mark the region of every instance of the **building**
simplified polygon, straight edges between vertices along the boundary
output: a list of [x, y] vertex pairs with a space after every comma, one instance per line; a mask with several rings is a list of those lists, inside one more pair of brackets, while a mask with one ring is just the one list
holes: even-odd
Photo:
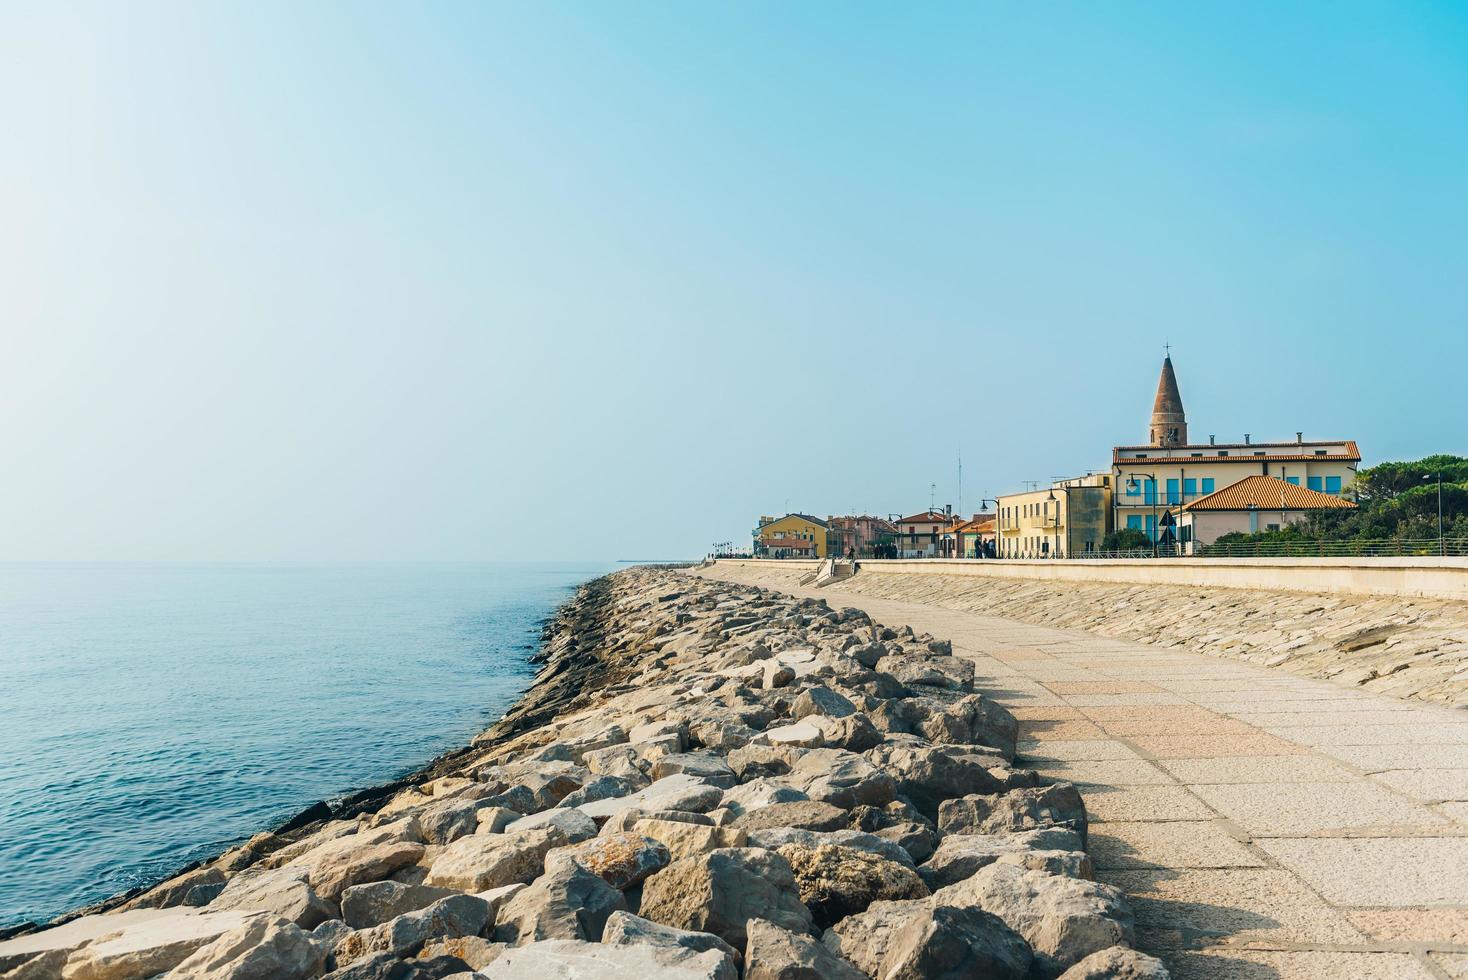
[[997, 499], [996, 532], [996, 552], [1000, 558], [1063, 558], [1098, 552], [1112, 525], [1112, 475], [1101, 473], [1053, 482], [1050, 487], [1017, 494], [1003, 495]]
[[1187, 420], [1170, 356], [1164, 359], [1148, 429], [1148, 444], [1114, 447], [1112, 465], [1112, 527], [1140, 530], [1156, 542], [1160, 528], [1169, 528], [1185, 505], [1255, 475], [1276, 477], [1292, 485], [1338, 497], [1345, 494], [1353, 481], [1361, 458], [1356, 442], [1348, 440], [1306, 441], [1298, 431], [1294, 442], [1255, 442], [1246, 434], [1242, 443], [1219, 443], [1210, 435], [1207, 443], [1189, 443]]
[[940, 533], [939, 552], [942, 557], [977, 558], [994, 557], [989, 549], [995, 537], [995, 523], [993, 514], [975, 514], [972, 519], [955, 524]]
[[934, 557], [940, 553], [939, 544], [942, 532], [956, 523], [949, 507], [943, 511], [929, 510], [896, 520], [898, 557], [905, 558]]
[[1323, 510], [1354, 509], [1357, 505], [1338, 496], [1318, 491], [1272, 476], [1252, 475], [1185, 505], [1178, 518], [1178, 539], [1184, 553], [1192, 554], [1198, 546], [1208, 546], [1225, 534], [1274, 531], [1303, 520], [1313, 512]]
[[866, 515], [854, 516], [833, 516], [828, 519], [828, 539], [831, 555], [845, 556], [854, 549], [858, 557], [885, 557], [889, 551], [894, 555], [897, 533], [897, 527], [886, 519]]
[[828, 527], [825, 521], [809, 515], [793, 513], [778, 518], [762, 516], [754, 533], [756, 554], [762, 557], [775, 558], [825, 558], [828, 550]]

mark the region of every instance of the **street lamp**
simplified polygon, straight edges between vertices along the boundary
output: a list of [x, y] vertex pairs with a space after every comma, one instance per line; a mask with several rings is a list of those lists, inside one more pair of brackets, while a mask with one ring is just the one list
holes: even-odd
[[1158, 482], [1155, 474], [1137, 471], [1129, 475], [1127, 488], [1130, 494], [1134, 494], [1138, 488], [1137, 475], [1145, 476], [1150, 479], [1152, 486], [1152, 499], [1153, 523], [1149, 536], [1153, 546], [1154, 557], [1158, 556], [1158, 538], [1157, 495]]
[[[1442, 475], [1440, 471], [1436, 474], [1437, 486], [1437, 524], [1440, 552], [1440, 556], [1445, 556], [1445, 546], [1442, 499]], [[1427, 481], [1433, 478], [1431, 474], [1424, 474], [1423, 480]]]

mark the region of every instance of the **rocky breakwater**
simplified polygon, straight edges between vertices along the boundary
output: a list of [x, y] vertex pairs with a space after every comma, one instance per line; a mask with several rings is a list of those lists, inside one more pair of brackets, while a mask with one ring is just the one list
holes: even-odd
[[1016, 721], [976, 688], [973, 666], [940, 639], [882, 628], [858, 611], [660, 570], [638, 568], [589, 583], [549, 627], [540, 676], [517, 708], [483, 736], [368, 811], [261, 836], [154, 889], [117, 910], [0, 943], [0, 977], [132, 980], [142, 977], [425, 980], [449, 976], [794, 980], [798, 978], [1156, 978], [1168, 975], [1160, 962], [1129, 949], [1133, 921], [1118, 890], [1092, 881], [1084, 804], [1075, 787], [1013, 767]]

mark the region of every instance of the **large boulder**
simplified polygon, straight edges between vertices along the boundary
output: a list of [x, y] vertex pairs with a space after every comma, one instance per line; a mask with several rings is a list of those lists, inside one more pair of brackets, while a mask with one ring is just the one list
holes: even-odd
[[1112, 886], [1023, 868], [997, 862], [979, 870], [971, 877], [935, 892], [934, 903], [979, 908], [996, 915], [1027, 940], [1035, 952], [1037, 972], [1052, 978], [1091, 954], [1115, 945], [1132, 945], [1133, 920], [1121, 891]]
[[375, 927], [353, 931], [340, 939], [334, 948], [338, 965], [345, 965], [373, 954], [387, 952], [399, 957], [415, 954], [427, 942], [434, 939], [481, 935], [491, 923], [493, 911], [490, 903], [476, 896], [457, 894], [440, 900], [424, 909], [404, 914]]
[[973, 977], [983, 977], [987, 980], [1028, 980], [1033, 955], [1025, 941], [996, 916], [975, 908], [930, 905], [921, 909], [892, 934], [878, 975], [888, 980], [966, 980]]
[[990, 767], [1003, 761], [996, 755], [974, 754], [953, 746], [938, 746], [909, 742], [887, 742], [868, 751], [865, 757], [877, 768], [888, 774], [895, 785], [895, 792], [905, 798], [926, 818], [935, 819], [943, 802], [968, 793], [998, 791], [1003, 786], [990, 771]]
[[738, 784], [738, 778], [723, 757], [710, 752], [689, 752], [666, 755], [653, 763], [652, 774], [656, 780], [675, 775], [685, 775], [693, 777], [709, 785], [725, 788]]
[[305, 929], [310, 929], [328, 919], [336, 918], [339, 914], [338, 906], [318, 895], [310, 884], [310, 869], [303, 867], [284, 867], [276, 869], [247, 869], [236, 874], [208, 907], [212, 911], [262, 911], [286, 919]]
[[981, 745], [999, 750], [1007, 762], [1014, 759], [1018, 725], [1013, 715], [997, 703], [976, 694], [965, 696], [956, 702], [930, 714], [920, 725], [920, 733], [931, 742], [964, 745]]
[[566, 861], [519, 892], [499, 910], [494, 938], [499, 942], [519, 944], [549, 939], [573, 939], [593, 941], [600, 939], [607, 919], [613, 912], [626, 910], [627, 904], [621, 892], [608, 884], [602, 877], [571, 861]]
[[792, 844], [810, 848], [826, 845], [836, 845], [866, 852], [907, 867], [914, 867], [911, 858], [901, 846], [872, 834], [850, 829], [830, 832], [811, 831], [795, 828], [782, 827], [753, 831], [748, 836], [749, 846], [777, 850], [781, 847]]
[[827, 803], [811, 800], [803, 801], [773, 803], [744, 812], [734, 820], [732, 826], [748, 831], [782, 827], [788, 827], [818, 831], [832, 831], [847, 828], [848, 811]]
[[811, 913], [800, 900], [794, 875], [786, 859], [773, 852], [757, 848], [726, 848], [674, 862], [644, 882], [640, 914], [653, 921], [683, 929], [712, 932], [739, 949], [746, 943], [748, 919], [759, 917], [797, 932], [810, 933], [812, 922]]
[[713, 950], [725, 953], [733, 964], [739, 961], [740, 953], [722, 939], [711, 933], [680, 929], [658, 923], [625, 911], [615, 911], [608, 917], [601, 939], [603, 943], [615, 945], [648, 945], [685, 948], [697, 952]]
[[304, 980], [317, 975], [325, 965], [328, 949], [313, 940], [310, 934], [292, 923], [266, 916], [260, 916], [222, 935], [193, 953], [166, 975], [171, 980]]
[[548, 874], [562, 862], [572, 862], [600, 877], [615, 889], [621, 890], [634, 886], [669, 863], [671, 858], [668, 848], [655, 839], [637, 834], [625, 833], [598, 837], [567, 847], [552, 850], [546, 855], [545, 868]]
[[586, 803], [602, 800], [620, 798], [626, 796], [649, 784], [645, 777], [637, 783], [624, 777], [612, 775], [601, 775], [585, 784], [565, 797], [556, 805], [560, 808], [574, 808]]
[[430, 867], [425, 884], [465, 891], [480, 891], [518, 882], [529, 883], [541, 873], [546, 853], [554, 847], [563, 846], [569, 842], [563, 833], [555, 827], [546, 827], [517, 834], [477, 834], [462, 838], [444, 847]]
[[644, 789], [624, 797], [610, 798], [586, 803], [580, 806], [579, 810], [597, 821], [603, 821], [621, 811], [634, 808], [648, 810], [674, 810], [703, 813], [718, 807], [723, 795], [723, 789], [686, 773], [680, 773], [655, 780]]
[[737, 815], [779, 803], [799, 802], [808, 799], [806, 794], [774, 778], [756, 777], [725, 791], [721, 806]]
[[847, 698], [833, 689], [822, 686], [815, 686], [804, 689], [791, 706], [790, 716], [798, 720], [813, 716], [822, 716], [832, 718], [840, 718], [854, 714], [857, 710], [856, 706]]
[[754, 919], [749, 922], [743, 980], [866, 980], [866, 975], [809, 936], [792, 932], [761, 919]]
[[[69, 980], [139, 980], [169, 971], [193, 953], [222, 935], [258, 918], [277, 922], [276, 917], [240, 911], [208, 912], [181, 908], [150, 916], [132, 918], [113, 931], [100, 934], [70, 954], [60, 975]], [[105, 928], [108, 916], [96, 916], [96, 924]]]
[[168, 879], [147, 892], [131, 900], [121, 908], [128, 909], [206, 905], [219, 894], [228, 879], [220, 868], [210, 865]]
[[588, 839], [596, 835], [598, 829], [594, 820], [580, 809], [555, 807], [512, 821], [504, 826], [502, 833], [509, 835], [523, 834], [532, 831], [553, 828], [568, 842], [573, 843]]
[[967, 878], [985, 866], [1004, 860], [1018, 861], [1022, 866], [1027, 865], [1030, 855], [1045, 855], [1041, 860], [1045, 867], [1076, 877], [1094, 878], [1092, 867], [1078, 834], [1068, 828], [1052, 827], [1020, 832], [988, 835], [976, 834], [951, 834], [943, 838], [934, 852], [917, 871], [930, 888], [941, 888]]
[[468, 963], [456, 956], [440, 956], [433, 959], [405, 960], [391, 953], [377, 953], [325, 975], [321, 980], [446, 980], [451, 977], [462, 978], [469, 967]]
[[348, 849], [335, 849], [310, 866], [310, 884], [319, 896], [329, 901], [337, 901], [345, 889], [355, 884], [383, 880], [400, 868], [417, 863], [425, 853], [423, 845], [405, 841], [395, 841]]
[[938, 813], [938, 826], [946, 834], [993, 834], [1049, 827], [1064, 827], [1075, 831], [1084, 846], [1087, 835], [1087, 818], [1084, 803], [1076, 786], [1062, 782], [1039, 788], [1014, 790], [1001, 794], [970, 794], [943, 802]]
[[927, 908], [926, 900], [875, 901], [863, 912], [852, 915], [838, 922], [823, 933], [822, 941], [833, 953], [854, 964], [869, 977], [880, 977], [892, 939], [910, 919]]
[[1170, 973], [1161, 960], [1123, 946], [1115, 946], [1089, 955], [1064, 972], [1058, 980], [1170, 980]]
[[763, 744], [757, 741], [730, 752], [727, 757], [727, 762], [741, 781], [748, 782], [759, 778], [780, 776], [787, 773], [805, 750], [801, 748], [783, 745]]
[[554, 976], [586, 980], [737, 980], [738, 973], [725, 953], [715, 950], [699, 952], [688, 948], [651, 945], [617, 945], [571, 940], [549, 940], [507, 950], [480, 972], [479, 976], [488, 980], [545, 980]]
[[892, 777], [860, 755], [840, 749], [814, 749], [803, 754], [793, 765], [784, 780], [813, 799], [847, 809], [860, 805], [881, 806], [895, 798], [897, 790]]
[[746, 846], [748, 839], [746, 831], [736, 827], [717, 827], [710, 824], [699, 824], [665, 818], [655, 819], [638, 819], [631, 825], [631, 832], [657, 841], [666, 848], [672, 861], [687, 858], [724, 848], [737, 848]]
[[789, 864], [795, 877], [799, 897], [810, 911], [816, 928], [825, 929], [846, 917], [866, 910], [873, 902], [924, 898], [930, 893], [915, 871], [901, 864], [865, 851], [837, 845], [826, 844], [810, 847], [797, 844], [786, 844], [777, 851]]
[[454, 893], [451, 889], [422, 885], [410, 885], [394, 881], [382, 881], [351, 886], [342, 893], [341, 912], [346, 925], [354, 929], [366, 928], [380, 924], [403, 914], [424, 908]]

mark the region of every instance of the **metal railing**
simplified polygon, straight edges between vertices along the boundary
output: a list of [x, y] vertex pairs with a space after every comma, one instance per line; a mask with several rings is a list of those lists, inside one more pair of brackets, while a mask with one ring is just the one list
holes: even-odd
[[1195, 557], [1401, 557], [1468, 556], [1468, 538], [1424, 539], [1330, 540], [1287, 540], [1217, 543], [1195, 548]]

